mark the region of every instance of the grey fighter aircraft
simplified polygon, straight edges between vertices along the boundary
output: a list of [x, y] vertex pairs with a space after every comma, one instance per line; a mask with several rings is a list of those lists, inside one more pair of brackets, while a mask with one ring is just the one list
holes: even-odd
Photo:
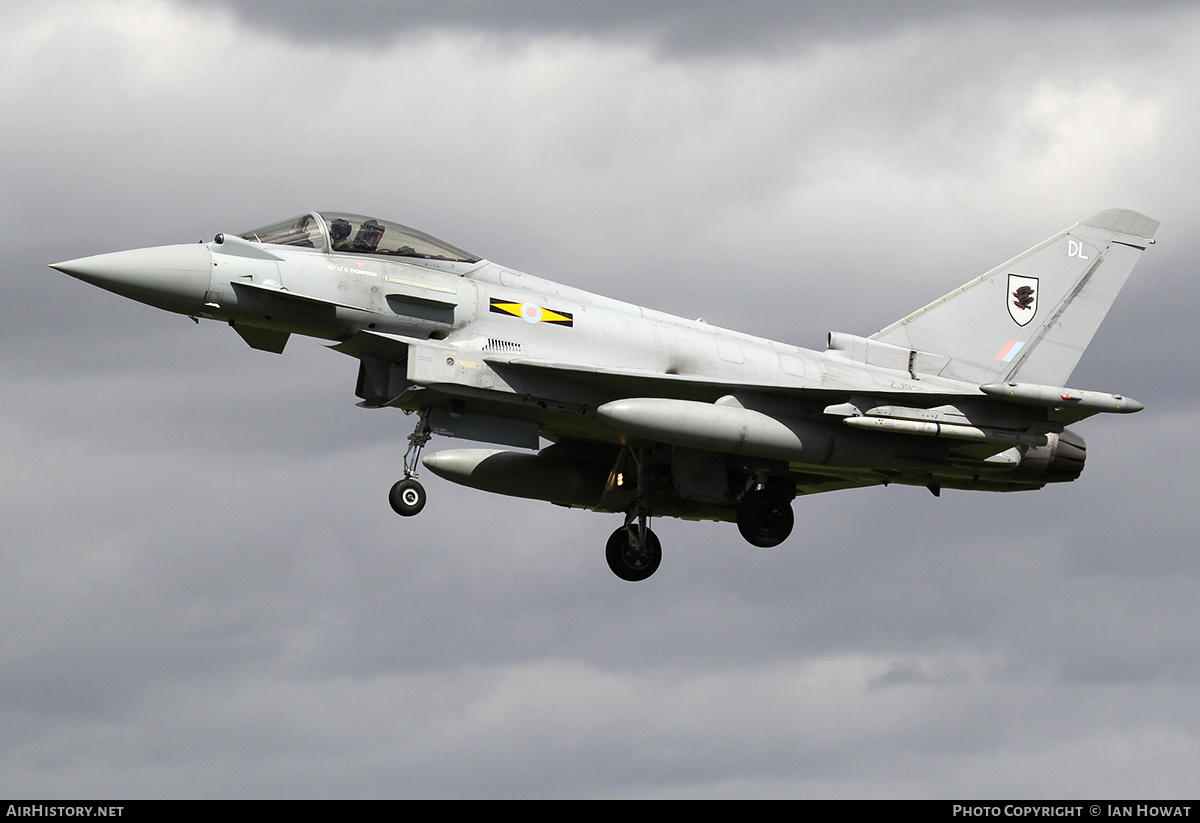
[[[816, 352], [664, 314], [515, 271], [403, 225], [350, 213], [315, 212], [240, 234], [218, 234], [212, 242], [110, 253], [54, 264], [55, 270], [167, 311], [228, 323], [252, 348], [280, 354], [292, 333], [315, 337], [359, 361], [356, 394], [365, 408], [393, 407], [417, 415], [400, 478], [390, 492], [391, 506], [404, 517], [420, 513], [427, 496], [417, 477], [419, 463], [446, 479], [472, 488], [622, 515], [622, 524], [607, 541], [607, 562], [622, 580], [643, 580], [655, 572], [663, 555], [650, 516], [733, 521], [750, 544], [767, 549], [783, 542], [793, 529], [792, 499], [801, 494], [894, 483], [930, 489], [1029, 490], [1079, 477], [1086, 455], [1084, 439], [1065, 427], [1099, 412], [1134, 413], [1143, 406], [1124, 396], [1067, 388], [1066, 382], [1143, 250], [1152, 241], [1159, 222], [1131, 210], [1101, 211], [868, 337], [830, 332], [827, 351]], [[452, 449], [419, 458], [434, 433], [520, 449]]]

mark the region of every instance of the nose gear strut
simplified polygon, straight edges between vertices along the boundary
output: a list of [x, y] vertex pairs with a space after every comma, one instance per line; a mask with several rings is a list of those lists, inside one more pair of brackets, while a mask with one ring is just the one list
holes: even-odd
[[423, 409], [418, 412], [418, 422], [413, 432], [408, 437], [408, 445], [403, 462], [404, 478], [395, 483], [389, 492], [389, 501], [394, 511], [401, 516], [409, 517], [417, 514], [423, 509], [426, 502], [426, 493], [421, 483], [416, 480], [421, 452], [432, 436], [432, 430], [428, 421], [429, 409]]

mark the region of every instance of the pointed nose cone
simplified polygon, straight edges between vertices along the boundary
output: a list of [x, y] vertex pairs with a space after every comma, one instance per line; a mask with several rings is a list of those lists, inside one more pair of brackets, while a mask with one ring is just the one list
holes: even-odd
[[187, 244], [140, 249], [93, 256], [52, 264], [52, 268], [109, 291], [166, 310], [189, 314], [202, 311], [205, 295], [210, 286], [212, 261], [208, 248], [201, 244]]

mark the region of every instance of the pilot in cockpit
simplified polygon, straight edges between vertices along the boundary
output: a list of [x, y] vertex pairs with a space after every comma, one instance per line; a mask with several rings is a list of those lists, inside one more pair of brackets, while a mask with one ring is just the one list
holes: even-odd
[[348, 249], [348, 242], [351, 230], [351, 224], [346, 220], [342, 218], [334, 218], [329, 225], [331, 245], [331, 249], [340, 251]]
[[384, 227], [376, 220], [370, 219], [363, 223], [356, 235], [353, 245], [355, 251], [374, 253], [384, 233]]

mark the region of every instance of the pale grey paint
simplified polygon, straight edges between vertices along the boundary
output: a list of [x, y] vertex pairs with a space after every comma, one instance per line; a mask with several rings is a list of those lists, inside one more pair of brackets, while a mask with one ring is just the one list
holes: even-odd
[[[369, 43], [341, 3], [237, 18], [208, 3], [6, 2], [0, 212], [5, 216], [1, 451], [4, 462], [0, 781], [12, 797], [568, 796], [579, 797], [1177, 797], [1191, 794], [1200, 766], [1194, 480], [1200, 359], [1194, 357], [1197, 138], [1199, 20], [1191, 4], [993, 4], [962, 16], [958, 6], [829, 6], [822, 19], [767, 4], [725, 4], [721, 20], [678, 7], [668, 47], [632, 4], [624, 31], [547, 5], [574, 28], [505, 28], [503, 0], [456, 32], [404, 29], [413, 11], [384, 14]], [[1071, 378], [1078, 386], [1130, 393], [1148, 407], [1132, 419], [1098, 415], [1082, 426], [1093, 455], [1081, 480], [1034, 494], [984, 495], [888, 487], [797, 502], [804, 533], [773, 552], [748, 551], [732, 525], [655, 521], [670, 552], [649, 593], [612, 578], [595, 556], [614, 519], [460, 488], [430, 477], [431, 504], [418, 523], [399, 524], [378, 491], [395, 477], [410, 419], [353, 407], [353, 361], [296, 337], [282, 357], [252, 351], [228, 329], [144, 308], [44, 268], [47, 262], [104, 251], [208, 238], [314, 205], [345, 205], [419, 224], [496, 260], [629, 301], [820, 350], [828, 328], [870, 333], [1080, 217], [1117, 203], [1163, 219], [1163, 228]], [[714, 252], [714, 242], [733, 236], [746, 257]], [[279, 35], [282, 23], [306, 29], [302, 40]]]
[[[435, 434], [537, 449], [539, 437], [555, 442], [553, 461], [525, 462], [525, 472], [549, 471], [554, 478], [572, 461], [603, 491], [592, 500], [563, 495], [549, 478], [525, 484], [499, 476], [488, 485], [475, 476], [480, 461], [439, 459], [427, 464], [446, 480], [525, 497], [531, 488], [551, 490], [545, 500], [603, 511], [737, 520], [745, 535], [758, 486], [766, 489], [786, 508], [796, 494], [895, 483], [941, 489], [1022, 490], [1077, 477], [1084, 464], [1083, 441], [1063, 426], [1099, 412], [1135, 412], [1141, 407], [1063, 386], [1159, 223], [1127, 210], [1109, 210], [1087, 219], [868, 338], [831, 332], [829, 351], [818, 353], [650, 310], [491, 264], [340, 251], [326, 237], [311, 248], [251, 242], [222, 234], [209, 244], [128, 251], [54, 264], [62, 272], [163, 308], [228, 323], [255, 349], [280, 352], [290, 333], [332, 340], [335, 349], [360, 358], [359, 394], [365, 405], [419, 412]], [[676, 459], [675, 449], [707, 451], [724, 463], [728, 481], [719, 500], [706, 463]], [[662, 481], [645, 480], [652, 466], [661, 466]], [[304, 225], [325, 227], [315, 212]]]

